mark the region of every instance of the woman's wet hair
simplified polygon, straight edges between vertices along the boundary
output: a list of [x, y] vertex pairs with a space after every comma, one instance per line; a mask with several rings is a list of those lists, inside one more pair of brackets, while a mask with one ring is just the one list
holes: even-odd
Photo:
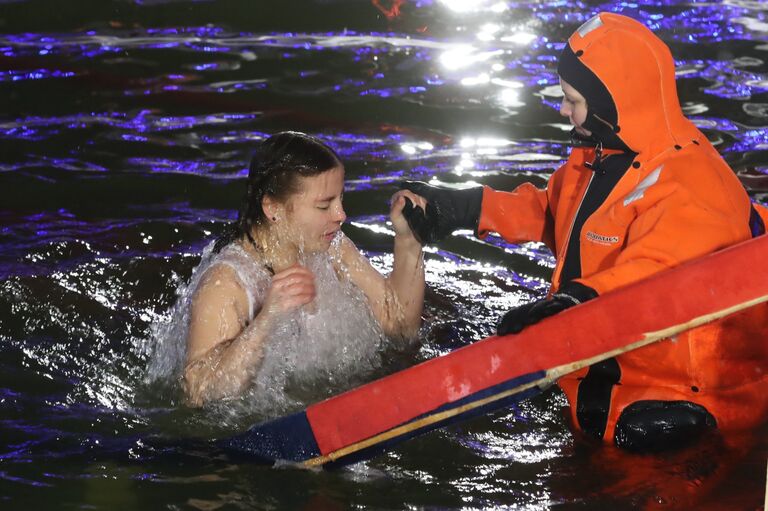
[[299, 178], [317, 175], [342, 165], [339, 157], [335, 151], [317, 138], [300, 132], [286, 131], [271, 136], [260, 143], [251, 160], [246, 195], [238, 212], [237, 220], [228, 225], [214, 245], [214, 254], [235, 240], [245, 237], [252, 241], [251, 232], [252, 228], [265, 224], [267, 220], [262, 207], [263, 197], [268, 196], [280, 202], [284, 202], [292, 195], [300, 191]]

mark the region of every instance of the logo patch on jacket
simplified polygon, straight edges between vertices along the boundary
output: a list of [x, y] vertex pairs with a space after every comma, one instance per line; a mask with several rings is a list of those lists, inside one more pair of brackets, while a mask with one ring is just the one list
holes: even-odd
[[619, 242], [620, 238], [619, 236], [611, 236], [599, 234], [592, 231], [587, 231], [585, 236], [587, 240], [597, 244], [606, 245], [611, 245], [615, 244]]

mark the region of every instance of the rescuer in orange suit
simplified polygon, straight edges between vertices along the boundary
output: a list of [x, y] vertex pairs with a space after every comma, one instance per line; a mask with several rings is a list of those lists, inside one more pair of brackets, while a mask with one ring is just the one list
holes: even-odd
[[[484, 187], [455, 190], [410, 181], [402, 185], [427, 199], [427, 209], [410, 208], [405, 212], [412, 229], [424, 243], [434, 242], [458, 228], [473, 228], [479, 237], [494, 231], [510, 242], [544, 241], [557, 257], [549, 297], [506, 312], [498, 326], [499, 335], [514, 333], [550, 315], [663, 270], [764, 233], [765, 208], [753, 205], [739, 180], [703, 134], [683, 115], [676, 90], [674, 62], [668, 47], [641, 23], [617, 14], [601, 13], [584, 24], [568, 39], [557, 66], [564, 95], [560, 113], [572, 122], [574, 146], [566, 163], [553, 173], [544, 191], [527, 182], [509, 193]], [[715, 426], [723, 431], [748, 428], [762, 422], [768, 409], [768, 308], [760, 306], [695, 329], [671, 339], [610, 359], [562, 378], [558, 383], [568, 397], [573, 423], [589, 435], [634, 451], [658, 450], [683, 444]], [[684, 296], [685, 289], [669, 289]]]

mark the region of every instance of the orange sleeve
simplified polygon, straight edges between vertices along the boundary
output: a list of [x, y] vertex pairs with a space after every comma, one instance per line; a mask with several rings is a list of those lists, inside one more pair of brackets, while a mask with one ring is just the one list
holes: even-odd
[[[708, 254], [749, 238], [748, 209], [741, 215], [714, 207], [699, 200], [688, 190], [678, 188], [638, 216], [627, 231], [624, 250], [617, 257], [615, 265], [605, 270], [576, 279], [601, 294], [647, 277], [660, 271]], [[670, 290], [677, 293], [683, 290]]]
[[488, 186], [484, 186], [480, 218], [477, 231], [479, 237], [484, 237], [490, 232], [497, 233], [509, 242], [532, 241], [542, 241], [548, 245], [551, 250], [554, 246], [554, 230], [552, 216], [549, 210], [547, 191], [536, 187], [530, 183], [523, 183], [511, 192], [496, 191]]

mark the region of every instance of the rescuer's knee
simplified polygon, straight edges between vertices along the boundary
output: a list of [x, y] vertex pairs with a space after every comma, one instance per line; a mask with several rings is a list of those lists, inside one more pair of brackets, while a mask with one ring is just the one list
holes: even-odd
[[657, 452], [686, 446], [698, 438], [708, 430], [716, 428], [716, 420], [703, 406], [687, 401], [667, 401], [647, 400], [634, 402], [622, 411], [616, 424], [614, 439], [616, 446], [635, 452]]

